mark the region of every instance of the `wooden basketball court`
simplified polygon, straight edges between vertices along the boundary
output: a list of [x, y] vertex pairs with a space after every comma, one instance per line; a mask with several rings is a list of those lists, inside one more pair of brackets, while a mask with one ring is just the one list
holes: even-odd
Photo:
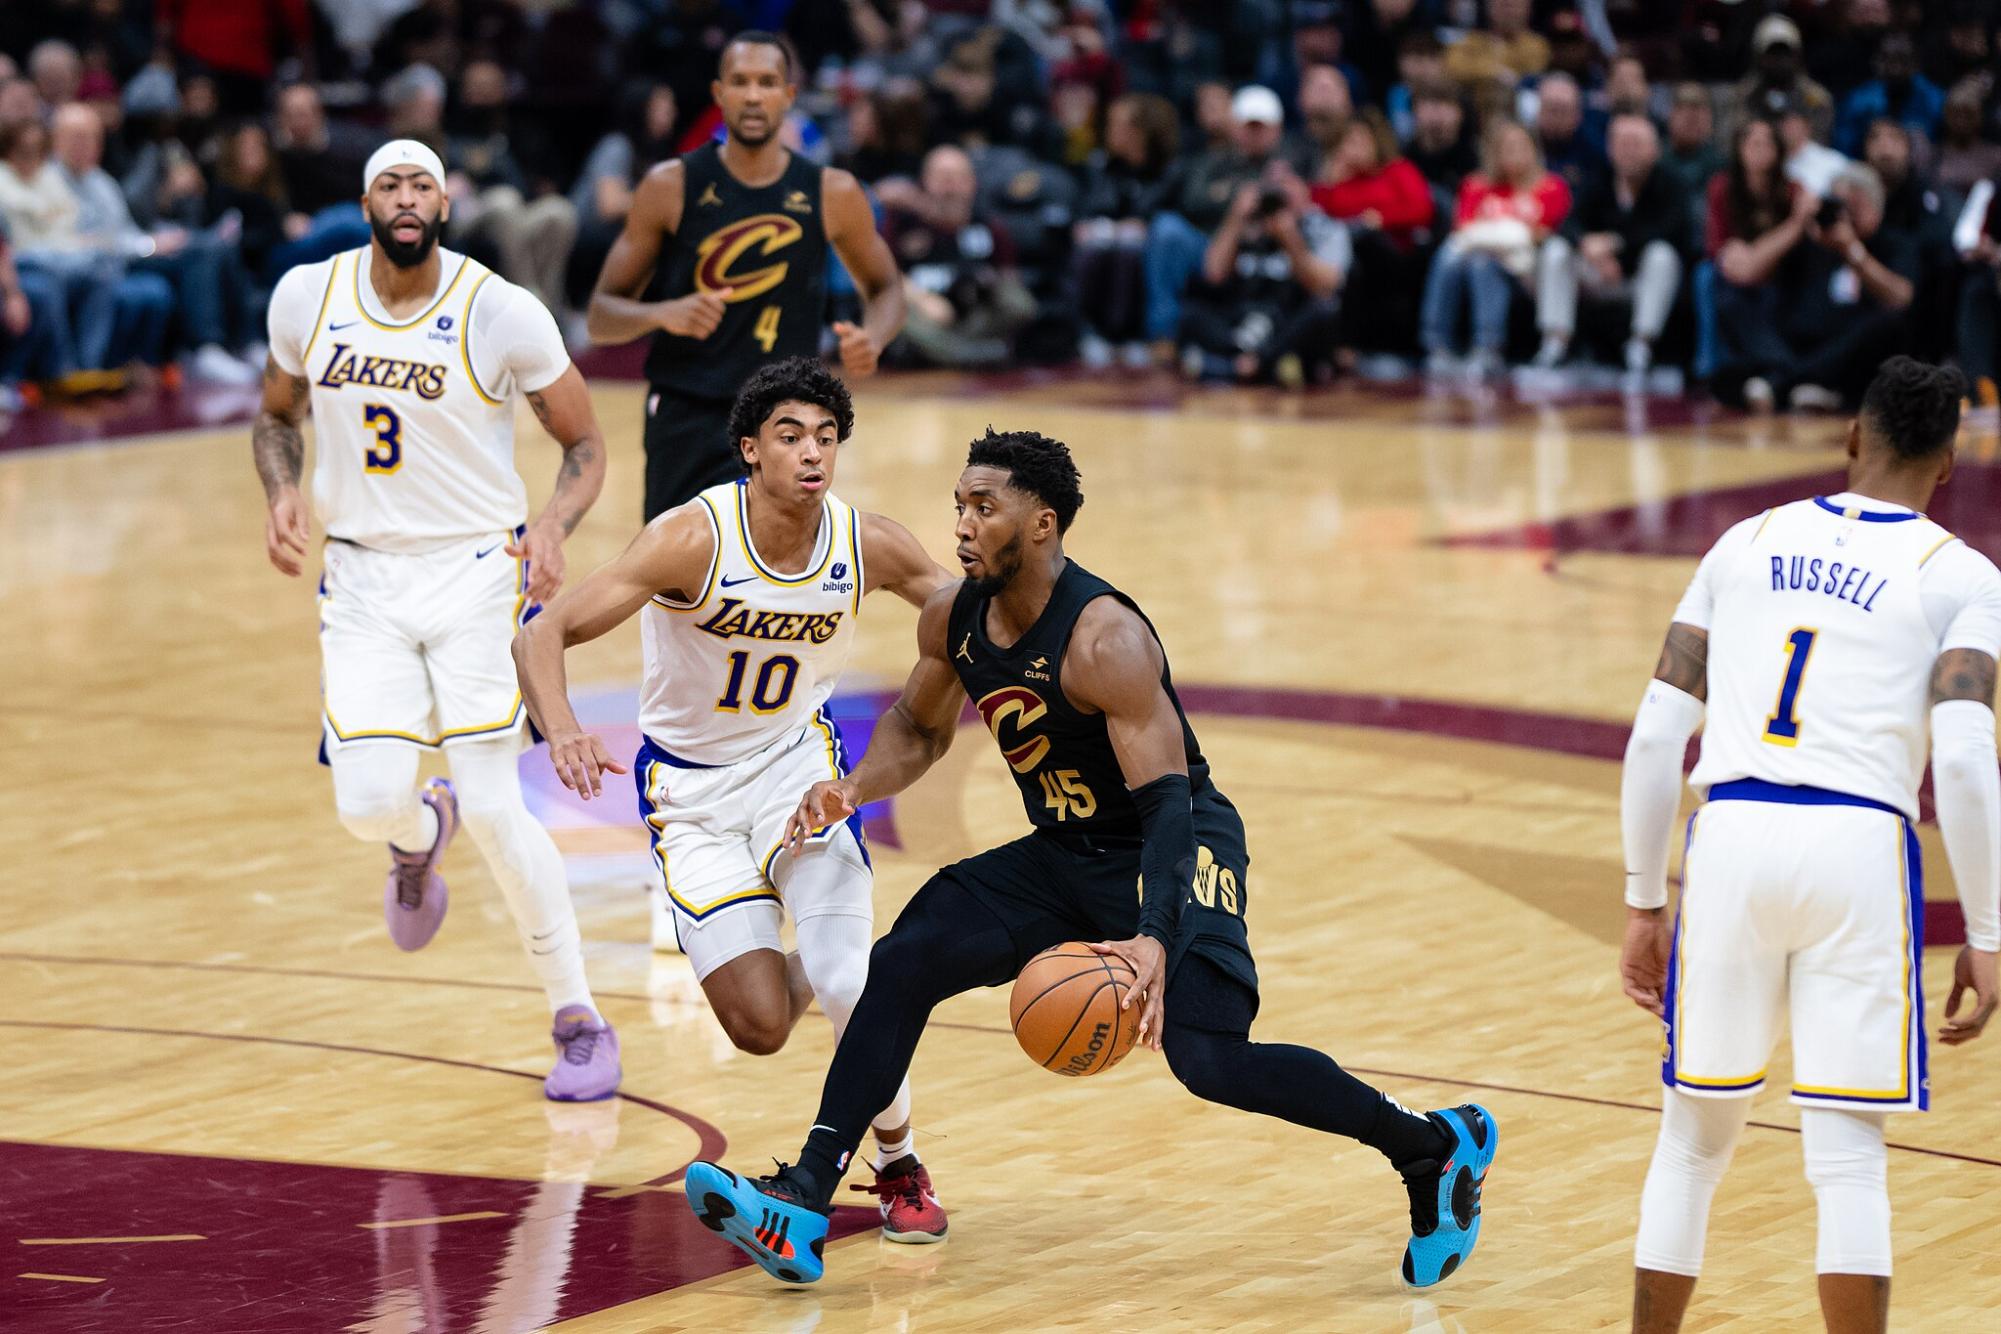
[[[339, 829], [317, 745], [313, 586], [268, 568], [245, 427], [0, 456], [0, 741], [7, 755], [0, 808], [0, 1172], [7, 1208], [0, 1325], [13, 1329], [753, 1331], [1151, 1329], [1546, 1331], [1624, 1328], [1638, 1192], [1657, 1125], [1659, 1028], [1620, 996], [1618, 766], [1625, 728], [1693, 559], [1728, 522], [1780, 499], [1838, 489], [1837, 426], [1655, 420], [1615, 403], [1541, 408], [1349, 394], [1293, 400], [1150, 383], [912, 378], [867, 384], [837, 489], [951, 554], [950, 490], [968, 439], [988, 424], [1033, 426], [1073, 445], [1087, 493], [1070, 552], [1139, 598], [1159, 625], [1220, 785], [1245, 811], [1251, 839], [1250, 925], [1265, 988], [1257, 1036], [1316, 1044], [1414, 1106], [1484, 1101], [1502, 1125], [1481, 1247], [1469, 1268], [1421, 1298], [1399, 1286], [1405, 1196], [1373, 1151], [1194, 1101], [1148, 1053], [1095, 1080], [1065, 1081], [1033, 1068], [1008, 1034], [1005, 991], [977, 992], [944, 1005], [914, 1065], [920, 1147], [953, 1214], [947, 1245], [899, 1249], [844, 1210], [821, 1285], [782, 1291], [691, 1222], [676, 1183], [697, 1155], [753, 1170], [798, 1148], [832, 1045], [815, 1015], [774, 1058], [737, 1054], [707, 1012], [683, 960], [648, 948], [643, 843], [627, 794], [585, 810], [553, 794], [540, 751], [523, 759], [570, 862], [597, 996], [624, 1039], [623, 1096], [586, 1108], [544, 1103], [548, 1018], [498, 895], [469, 844], [450, 853], [453, 910], [434, 945], [407, 957], [388, 943], [379, 908], [384, 857]], [[1989, 1329], [2001, 1304], [2001, 1037], [1931, 1053], [1936, 1111], [1890, 1121], [1899, 1330]], [[1718, 1198], [1692, 1330], [1816, 1329], [1812, 1215], [1791, 1107], [1768, 1091]], [[932, 868], [1020, 832], [1018, 801], [988, 738], [972, 726], [940, 768], [875, 824], [879, 931]], [[617, 551], [638, 518], [640, 387], [606, 382], [596, 393], [615, 452], [611, 487], [568, 549], [576, 573]], [[872, 599], [842, 709], [865, 726], [912, 657], [912, 613]], [[584, 711], [627, 746], [639, 651], [631, 626], [571, 658]], [[1937, 516], [1989, 553], [2001, 549], [2001, 473], [1970, 457]], [[1952, 931], [1950, 872], [1927, 826], [1936, 929]], [[524, 468], [539, 496], [556, 458], [524, 416]], [[1926, 953], [1932, 1029], [1952, 950]]]

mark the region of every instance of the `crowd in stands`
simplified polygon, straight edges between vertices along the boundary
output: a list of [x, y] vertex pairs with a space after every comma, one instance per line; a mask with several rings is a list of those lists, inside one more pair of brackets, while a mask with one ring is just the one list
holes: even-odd
[[1984, 405], [1994, 405], [2001, 270], [2000, 0], [1069, 0], [44, 0], [11, 8], [0, 43], [0, 411], [32, 392], [96, 393], [159, 377], [255, 383], [267, 293], [285, 268], [367, 242], [358, 175], [370, 148], [392, 134], [426, 140], [446, 161], [453, 209], [445, 240], [528, 287], [584, 339], [578, 316], [644, 172], [719, 133], [708, 85], [729, 34], [752, 27], [782, 30], [794, 45], [800, 97], [784, 131], [794, 150], [860, 177], [905, 276], [910, 318], [891, 363], [971, 368], [1080, 360], [1089, 368], [1170, 366], [1189, 377], [1308, 386], [1367, 365], [1405, 365], [1453, 382], [1570, 373], [1590, 363], [1639, 379], [1670, 365], [1733, 405], [1824, 410], [1847, 405], [1890, 350], [1958, 359]]

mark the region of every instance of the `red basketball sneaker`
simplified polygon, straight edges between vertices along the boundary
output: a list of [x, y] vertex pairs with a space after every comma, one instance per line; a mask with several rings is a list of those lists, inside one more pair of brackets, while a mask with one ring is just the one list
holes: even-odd
[[927, 1170], [914, 1154], [906, 1154], [876, 1170], [876, 1182], [872, 1185], [853, 1185], [851, 1189], [877, 1195], [882, 1219], [882, 1235], [886, 1240], [906, 1244], [928, 1244], [944, 1241], [948, 1227], [947, 1215], [935, 1193]]

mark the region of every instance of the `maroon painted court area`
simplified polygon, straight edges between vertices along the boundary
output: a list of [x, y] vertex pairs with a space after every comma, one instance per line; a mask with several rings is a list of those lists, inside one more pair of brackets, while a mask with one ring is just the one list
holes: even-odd
[[[6, 1200], [8, 1267], [0, 1273], [0, 1326], [12, 1334], [171, 1330], [234, 1334], [375, 1327], [372, 1322], [424, 1331], [532, 1329], [659, 1293], [751, 1264], [697, 1223], [679, 1192], [624, 1192], [593, 1186], [0, 1142], [0, 1199]], [[841, 1208], [833, 1219], [833, 1238], [875, 1227], [875, 1210]]]

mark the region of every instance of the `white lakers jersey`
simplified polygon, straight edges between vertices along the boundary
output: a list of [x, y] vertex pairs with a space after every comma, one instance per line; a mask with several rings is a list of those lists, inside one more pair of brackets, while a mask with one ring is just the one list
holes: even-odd
[[271, 354], [281, 369], [309, 380], [316, 443], [312, 487], [314, 509], [328, 536], [384, 551], [424, 552], [467, 538], [511, 530], [526, 520], [526, 492], [514, 464], [514, 392], [535, 393], [560, 378], [570, 364], [554, 321], [536, 299], [463, 256], [443, 249], [438, 293], [418, 315], [390, 320], [368, 280], [371, 250], [363, 248], [287, 272], [272, 297]]
[[1707, 554], [1673, 618], [1709, 631], [1707, 715], [1692, 783], [1700, 789], [1740, 778], [1827, 789], [1886, 803], [1917, 819], [1919, 785], [1928, 753], [1929, 689], [1935, 661], [1947, 649], [1965, 647], [1992, 654], [2001, 648], [2001, 575], [1992, 563], [1925, 516], [1850, 493], [1784, 504], [1734, 526]]
[[750, 537], [745, 482], [712, 486], [696, 498], [715, 530], [715, 552], [704, 586], [692, 604], [679, 604], [658, 593], [641, 611], [643, 670], [639, 715], [642, 731], [670, 755], [702, 766], [732, 765], [805, 728], [828, 698], [851, 653], [856, 619], [864, 589], [859, 515], [831, 494], [824, 499], [819, 539], [803, 573], [777, 574], [758, 556]]

